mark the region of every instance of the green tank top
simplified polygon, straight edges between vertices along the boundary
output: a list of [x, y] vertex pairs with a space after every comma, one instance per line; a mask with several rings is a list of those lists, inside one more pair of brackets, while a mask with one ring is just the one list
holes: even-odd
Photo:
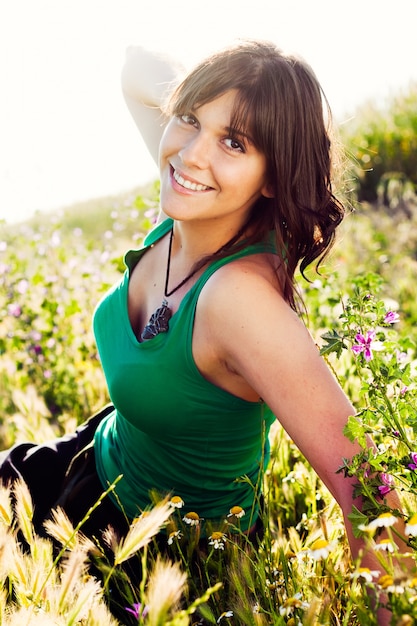
[[120, 475], [124, 475], [116, 487], [116, 495], [111, 495], [116, 505], [120, 503], [130, 520], [151, 504], [150, 492], [180, 496], [184, 502], [184, 512], [194, 511], [205, 520], [218, 521], [227, 517], [232, 507], [239, 506], [246, 512], [240, 521], [241, 529], [246, 529], [257, 518], [259, 483], [269, 459], [268, 432], [274, 418], [264, 403], [246, 401], [208, 382], [198, 371], [192, 355], [192, 340], [195, 311], [199, 295], [210, 276], [223, 265], [237, 258], [261, 252], [276, 252], [272, 244], [262, 243], [250, 246], [210, 265], [183, 298], [179, 308], [170, 319], [168, 332], [160, 334], [148, 341], [140, 343], [133, 332], [128, 315], [128, 286], [130, 274], [146, 249], [169, 231], [173, 220], [167, 219], [156, 227], [146, 238], [142, 249], [127, 252], [125, 259], [127, 269], [121, 280], [100, 301], [94, 314], [93, 326], [99, 354], [114, 410], [98, 427], [94, 441], [98, 476], [106, 489]]

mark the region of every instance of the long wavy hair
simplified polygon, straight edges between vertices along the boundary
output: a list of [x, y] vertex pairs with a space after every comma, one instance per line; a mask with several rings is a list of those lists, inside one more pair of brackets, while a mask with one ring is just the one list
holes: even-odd
[[[277, 250], [282, 252], [283, 262], [276, 270], [284, 296], [294, 310], [298, 309], [295, 275], [298, 265], [304, 278], [306, 268], [315, 261], [317, 269], [334, 242], [336, 229], [344, 217], [344, 205], [333, 195], [331, 180], [332, 161], [331, 156], [331, 111], [322, 89], [311, 67], [301, 58], [285, 54], [271, 42], [252, 40], [243, 40], [232, 46], [215, 53], [197, 65], [176, 88], [169, 100], [167, 111], [169, 115], [180, 115], [214, 100], [232, 88], [238, 91], [230, 126], [238, 131], [247, 131], [256, 146], [267, 158], [267, 178], [272, 198], [262, 196], [253, 206], [245, 230], [245, 241], [234, 242], [233, 251], [249, 244], [265, 240], [274, 232]], [[230, 248], [216, 256], [230, 254]], [[203, 259], [202, 265], [215, 257]]]

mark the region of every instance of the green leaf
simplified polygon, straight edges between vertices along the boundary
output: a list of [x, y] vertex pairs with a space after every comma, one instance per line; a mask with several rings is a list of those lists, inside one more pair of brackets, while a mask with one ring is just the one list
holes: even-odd
[[366, 448], [366, 438], [365, 429], [362, 423], [358, 418], [354, 416], [350, 416], [346, 425], [343, 432], [345, 436], [347, 436], [351, 442], [357, 441], [362, 448]]
[[352, 512], [347, 516], [352, 525], [353, 534], [357, 538], [363, 536], [363, 531], [360, 530], [359, 526], [368, 524], [368, 519], [366, 515], [365, 515], [354, 506], [352, 508]]
[[333, 330], [321, 335], [321, 338], [325, 340], [326, 343], [324, 345], [320, 350], [321, 355], [329, 354], [333, 352], [336, 352], [338, 358], [340, 357], [341, 351], [347, 347], [344, 344], [343, 339], [336, 330]]

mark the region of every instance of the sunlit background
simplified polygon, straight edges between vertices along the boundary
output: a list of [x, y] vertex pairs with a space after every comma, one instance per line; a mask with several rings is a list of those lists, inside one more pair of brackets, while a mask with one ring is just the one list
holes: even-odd
[[14, 221], [26, 218], [36, 211], [57, 208], [79, 201], [123, 192], [154, 179], [157, 172], [125, 107], [120, 88], [120, 73], [126, 47], [135, 43], [170, 52], [188, 66], [208, 52], [240, 36], [260, 37], [273, 40], [284, 49], [300, 53], [311, 63], [325, 90], [338, 121], [347, 123], [357, 106], [370, 99], [381, 101], [408, 86], [410, 80], [417, 79], [417, 46], [415, 32], [417, 4], [414, 0], [352, 0], [348, 2], [335, 0], [174, 0], [14, 0], [0, 2], [0, 219]]

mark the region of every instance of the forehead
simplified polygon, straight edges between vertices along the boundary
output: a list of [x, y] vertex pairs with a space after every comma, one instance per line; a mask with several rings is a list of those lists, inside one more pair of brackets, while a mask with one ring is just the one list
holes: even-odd
[[241, 92], [236, 89], [231, 89], [201, 104], [197, 103], [191, 106], [191, 110], [197, 115], [204, 115], [211, 116], [215, 119], [217, 118], [218, 123], [233, 131], [249, 135], [252, 128], [252, 117], [250, 114], [249, 108]]
[[215, 111], [220, 115], [221, 114], [231, 117], [236, 108], [236, 104], [238, 100], [238, 94], [237, 90], [229, 90], [211, 99], [201, 103], [197, 101], [191, 105], [192, 110], [196, 112]]

